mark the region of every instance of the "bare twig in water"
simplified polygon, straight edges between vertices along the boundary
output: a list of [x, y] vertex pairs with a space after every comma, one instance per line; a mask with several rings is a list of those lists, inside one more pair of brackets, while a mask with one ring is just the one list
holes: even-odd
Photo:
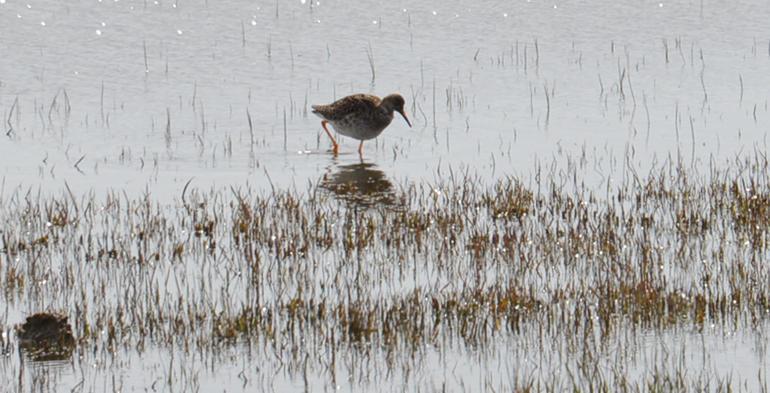
[[432, 101], [433, 121], [433, 125], [434, 131], [437, 127], [436, 122], [436, 92], [435, 77], [433, 81], [432, 92]]
[[374, 65], [373, 51], [370, 42], [367, 48], [366, 47], [366, 52], [370, 67], [371, 71], [372, 79], [371, 78], [372, 83], [374, 83], [376, 78], [375, 63]]
[[193, 181], [194, 177], [191, 177], [184, 185], [181, 197], [183, 204], [185, 207], [185, 208], [189, 210], [189, 206], [186, 200], [186, 192], [188, 188], [192, 181]]
[[9, 111], [9, 113], [7, 119], [7, 123], [9, 128], [7, 132], [6, 131], [6, 136], [10, 137], [13, 132], [14, 134], [14, 129], [11, 120], [13, 113], [14, 109], [17, 107], [18, 103], [18, 97], [16, 97]]
[[170, 111], [168, 107], [166, 109], [167, 119], [165, 131], [164, 136], [166, 147], [168, 149], [170, 149], [171, 145], [172, 138], [171, 135], [171, 128]]
[[544, 90], [546, 102], [546, 117], [545, 121], [546, 127], [547, 127], [550, 121], [550, 98], [548, 90], [547, 82], [544, 82]]
[[254, 140], [253, 125], [249, 110], [247, 107], [246, 113], [249, 127], [250, 141], [250, 153], [253, 154], [254, 148]]
[[101, 84], [100, 97], [100, 109], [101, 119], [103, 124], [105, 123], [104, 104], [104, 83], [103, 80]]
[[143, 53], [144, 59], [145, 73], [149, 73], [148, 59], [147, 50], [146, 41], [143, 41]]
[[79, 208], [76, 200], [74, 194], [66, 181], [64, 183], [67, 191], [72, 202], [73, 207], [77, 213], [79, 212]]
[[703, 105], [705, 108], [705, 106], [708, 101], [708, 96], [705, 84], [704, 73], [705, 75], [705, 61], [702, 48], [701, 50], [700, 48], [700, 58], [702, 65], [702, 66], [700, 74], [700, 79], [703, 92], [704, 96], [703, 101]]
[[76, 170], [82, 174], [84, 174], [84, 173], [79, 167], [80, 164], [84, 159], [86, 155], [84, 154], [85, 155], [81, 156], [73, 166]]

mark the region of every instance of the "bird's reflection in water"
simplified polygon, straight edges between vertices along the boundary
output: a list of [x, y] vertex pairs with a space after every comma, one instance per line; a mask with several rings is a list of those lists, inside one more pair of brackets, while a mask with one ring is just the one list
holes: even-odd
[[321, 188], [328, 191], [336, 199], [347, 202], [355, 206], [362, 207], [384, 206], [395, 207], [399, 204], [392, 184], [383, 171], [377, 169], [376, 165], [369, 163], [361, 163], [359, 164], [332, 166], [329, 173], [325, 174], [320, 183]]

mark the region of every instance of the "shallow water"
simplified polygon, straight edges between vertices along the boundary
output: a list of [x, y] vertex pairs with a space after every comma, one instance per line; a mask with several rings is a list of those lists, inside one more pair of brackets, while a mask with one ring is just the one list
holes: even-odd
[[[640, 173], [679, 160], [698, 173], [713, 167], [725, 167], [746, 154], [766, 154], [770, 57], [770, 5], [760, 0], [618, 1], [330, 1], [161, 1], [97, 0], [64, 2], [0, 0], [0, 177], [0, 199], [42, 189], [42, 194], [72, 192], [75, 198], [115, 190], [132, 198], [148, 193], [159, 203], [178, 203], [186, 184], [198, 189], [229, 190], [251, 189], [261, 194], [288, 187], [303, 191], [312, 183], [347, 207], [390, 206], [397, 210], [396, 190], [404, 183], [431, 183], [467, 172], [485, 186], [511, 175], [532, 186], [540, 173], [576, 173], [590, 190], [602, 190], [618, 182], [629, 168]], [[8, 376], [28, 372], [22, 391], [37, 382], [54, 380], [51, 390], [70, 389], [82, 379], [85, 390], [142, 390], [159, 383], [166, 390], [193, 390], [166, 384], [167, 380], [194, 381], [202, 391], [223, 387], [230, 391], [301, 389], [337, 390], [321, 370], [304, 374], [285, 370], [273, 353], [243, 356], [252, 346], [228, 347], [215, 359], [196, 360], [194, 353], [148, 345], [147, 352], [80, 353], [71, 364], [39, 366], [22, 370], [17, 358], [3, 360]], [[665, 354], [672, 346], [696, 375], [730, 376], [755, 391], [758, 371], [766, 368], [766, 339], [739, 327], [734, 331], [633, 333], [644, 361], [637, 376], [674, 361]], [[427, 363], [445, 365], [415, 368], [415, 375], [386, 375], [387, 368], [374, 367], [374, 382], [338, 383], [341, 390], [409, 390], [411, 386], [440, 390], [443, 382], [453, 389], [475, 391], [511, 385], [498, 371], [522, 369], [522, 375], [548, 375], [549, 367], [527, 366], [527, 357], [506, 358], [526, 351], [501, 344], [483, 355], [462, 346], [426, 350]], [[333, 158], [318, 118], [309, 113], [310, 104], [325, 103], [357, 91], [383, 95], [397, 91], [405, 95], [412, 130], [399, 118], [375, 141], [365, 143], [363, 159], [356, 154], [357, 142], [341, 136], [341, 155]], [[5, 324], [9, 327], [34, 306], [29, 299], [6, 299]], [[345, 192], [352, 181], [360, 192]]]
[[[20, 185], [59, 190], [65, 181], [76, 190], [115, 188], [139, 191], [149, 187], [160, 197], [173, 194], [192, 176], [196, 186], [246, 184], [265, 188], [269, 177], [275, 184], [303, 186], [327, 169], [358, 162], [354, 141], [343, 138], [342, 154], [336, 163], [328, 153], [329, 143], [316, 117], [308, 114], [309, 104], [325, 103], [355, 91], [383, 95], [397, 90], [405, 95], [415, 128], [410, 129], [398, 118], [376, 142], [366, 144], [364, 160], [381, 168], [391, 180], [433, 180], [438, 170], [467, 168], [488, 180], [508, 175], [528, 176], [536, 165], [571, 154], [592, 156], [605, 177], [630, 153], [630, 164], [643, 169], [652, 161], [679, 154], [698, 167], [713, 159], [721, 162], [765, 142], [770, 56], [769, 6], [757, 1], [612, 2], [443, 2], [287, 3], [90, 1], [64, 4], [50, 1], [22, 2], [10, 0], [0, 5], [2, 80], [0, 86], [0, 109], [14, 130], [0, 144], [6, 189]], [[366, 54], [370, 47], [375, 64], [374, 81]], [[71, 109], [66, 115], [63, 94], [66, 90]], [[251, 137], [247, 112], [253, 125]]]
[[[142, 391], [146, 389], [160, 391], [297, 391], [301, 390], [354, 392], [362, 390], [384, 392], [411, 391], [417, 388], [433, 391], [481, 391], [506, 388], [534, 374], [560, 374], [575, 373], [579, 366], [573, 364], [557, 366], [559, 359], [548, 358], [550, 351], [536, 352], [518, 346], [515, 338], [500, 343], [499, 349], [482, 353], [475, 353], [455, 348], [426, 348], [418, 360], [430, 365], [413, 371], [407, 377], [399, 371], [389, 370], [387, 359], [363, 356], [346, 361], [346, 366], [355, 369], [357, 384], [342, 380], [336, 385], [313, 376], [321, 370], [306, 369], [290, 370], [276, 361], [273, 354], [247, 351], [237, 348], [222, 348], [217, 358], [204, 360], [179, 349], [159, 356], [140, 356], [130, 351], [96, 355], [86, 353], [74, 361], [75, 377], [68, 365], [34, 366], [25, 371], [29, 376], [23, 386], [27, 391], [60, 386], [72, 387], [80, 382], [96, 391]], [[684, 334], [656, 336], [656, 340], [632, 344], [633, 359], [615, 354], [604, 354], [606, 367], [598, 372], [611, 375], [613, 371], [633, 376], [638, 373], [639, 364], [652, 365], [661, 369], [675, 369], [686, 355], [688, 363], [694, 366], [687, 377], [693, 378], [702, 373], [705, 380], [712, 373], [722, 375], [725, 369], [732, 368], [743, 370], [732, 374], [736, 385], [741, 375], [749, 375], [767, 368], [766, 348], [757, 348], [755, 344], [763, 339], [738, 335], [709, 334], [703, 335]], [[750, 380], [741, 389], [754, 392], [763, 385]], [[758, 363], [734, 361], [736, 359], [764, 359]]]

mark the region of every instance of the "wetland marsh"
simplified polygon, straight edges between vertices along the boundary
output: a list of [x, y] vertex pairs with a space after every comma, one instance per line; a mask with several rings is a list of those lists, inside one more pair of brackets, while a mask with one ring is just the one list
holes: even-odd
[[[94, 0], [69, 2], [0, 0], [0, 177], [0, 390], [9, 392], [196, 391], [768, 391], [770, 315], [770, 186], [767, 155], [770, 83], [770, 6], [760, 1], [490, 1], [360, 2], [296, 0], [287, 2]], [[329, 141], [309, 106], [358, 92], [384, 95], [398, 91], [403, 95], [413, 128], [395, 122], [358, 157], [357, 141], [340, 137], [340, 155], [331, 155]], [[23, 347], [16, 327], [29, 315], [46, 311], [67, 316], [76, 345], [44, 356]]]

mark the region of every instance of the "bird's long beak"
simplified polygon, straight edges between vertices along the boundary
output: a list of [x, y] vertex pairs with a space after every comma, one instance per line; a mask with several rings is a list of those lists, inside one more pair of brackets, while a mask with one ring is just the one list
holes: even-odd
[[404, 111], [398, 111], [407, 123], [410, 128], [412, 127], [412, 125], [410, 121], [407, 117]]

